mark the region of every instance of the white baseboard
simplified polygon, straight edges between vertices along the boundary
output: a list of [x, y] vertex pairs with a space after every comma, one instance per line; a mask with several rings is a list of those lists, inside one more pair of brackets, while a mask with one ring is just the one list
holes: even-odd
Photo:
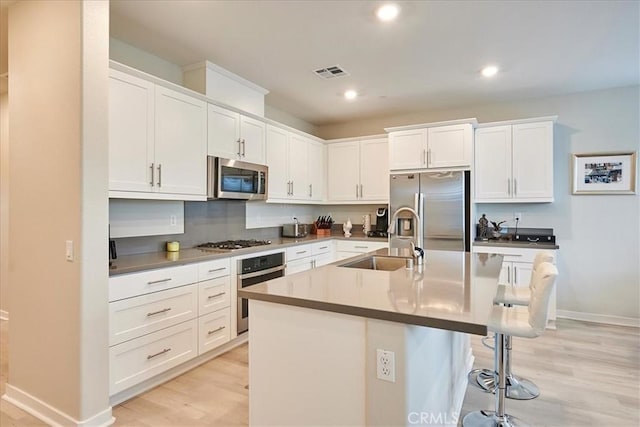
[[9, 320], [9, 315], [8, 311], [2, 310], [0, 310], [0, 320]]
[[597, 323], [627, 326], [640, 328], [640, 318], [634, 318], [610, 315], [606, 315], [593, 313], [578, 312], [565, 310], [557, 310], [557, 318], [562, 318]]
[[109, 426], [114, 423], [115, 419], [112, 415], [112, 410], [111, 406], [99, 413], [85, 420], [79, 421], [35, 397], [9, 384], [6, 384], [6, 391], [2, 399], [14, 405], [46, 423], [52, 426], [105, 427]]

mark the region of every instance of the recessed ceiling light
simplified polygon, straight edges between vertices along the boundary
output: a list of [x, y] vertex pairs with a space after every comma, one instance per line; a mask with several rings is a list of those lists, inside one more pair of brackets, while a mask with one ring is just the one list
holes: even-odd
[[358, 93], [354, 90], [348, 90], [344, 92], [344, 97], [348, 100], [354, 100], [358, 95]]
[[491, 77], [497, 74], [498, 70], [498, 67], [494, 66], [488, 66], [484, 68], [483, 68], [481, 72], [483, 76], [487, 77]]
[[391, 21], [395, 19], [399, 13], [399, 9], [397, 5], [393, 4], [385, 4], [377, 9], [376, 14], [379, 20], [385, 22]]

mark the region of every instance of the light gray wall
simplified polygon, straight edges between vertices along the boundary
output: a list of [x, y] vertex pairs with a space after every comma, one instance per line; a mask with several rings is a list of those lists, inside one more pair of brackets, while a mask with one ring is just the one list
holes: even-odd
[[113, 60], [168, 81], [179, 85], [183, 85], [183, 73], [181, 67], [152, 54], [110, 36], [109, 43], [109, 58]]
[[555, 202], [548, 204], [477, 204], [476, 212], [485, 213], [491, 218], [511, 220], [515, 211], [522, 212], [523, 218], [520, 225], [526, 227], [553, 227], [560, 246], [558, 263], [560, 274], [557, 284], [558, 310], [585, 313], [610, 317], [640, 318], [640, 197], [636, 195], [572, 195], [570, 185], [570, 154], [615, 151], [640, 151], [640, 133], [639, 86], [628, 87], [553, 97], [438, 111], [426, 111], [422, 113], [319, 127], [321, 137], [334, 138], [379, 133], [384, 127], [474, 117], [483, 122], [552, 115], [559, 115], [554, 134], [554, 182]]
[[[318, 130], [317, 126], [311, 124], [290, 114], [275, 107], [265, 104], [265, 117], [304, 132], [317, 136]], [[266, 98], [268, 102], [269, 95]]]

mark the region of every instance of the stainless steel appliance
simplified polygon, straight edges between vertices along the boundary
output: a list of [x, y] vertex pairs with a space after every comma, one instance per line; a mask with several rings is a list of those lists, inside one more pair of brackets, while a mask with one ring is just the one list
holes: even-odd
[[208, 156], [207, 161], [207, 195], [208, 199], [264, 200], [267, 198], [268, 170], [267, 166], [240, 161]]
[[308, 229], [307, 224], [300, 224], [297, 218], [294, 217], [295, 222], [291, 224], [284, 224], [282, 227], [282, 237], [292, 237], [296, 238], [300, 237], [304, 237], [308, 235]]
[[[284, 252], [280, 252], [271, 254], [239, 260], [238, 263], [238, 273], [237, 288], [240, 289], [270, 280], [284, 276], [285, 265], [284, 264]], [[249, 316], [247, 299], [237, 297], [237, 334], [248, 331], [248, 322]]]
[[416, 218], [407, 212], [398, 213], [395, 223], [395, 232], [392, 238], [408, 241], [413, 240], [414, 230], [418, 232], [422, 229], [425, 249], [438, 250], [458, 250], [470, 251], [470, 229], [467, 219], [470, 215], [470, 175], [468, 171], [456, 171], [454, 172], [433, 172], [402, 174], [392, 174], [390, 178], [390, 212], [395, 213], [400, 207], [408, 207], [415, 210], [418, 214], [421, 224], [416, 224]]

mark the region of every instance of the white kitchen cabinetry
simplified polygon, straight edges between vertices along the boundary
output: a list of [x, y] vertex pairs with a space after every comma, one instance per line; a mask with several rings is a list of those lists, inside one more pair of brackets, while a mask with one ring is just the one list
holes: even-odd
[[109, 197], [121, 198], [164, 199], [179, 200], [206, 200], [206, 102], [116, 70], [110, 70], [109, 99]]
[[[536, 255], [541, 249], [515, 248], [500, 246], [477, 246], [473, 245], [472, 252], [489, 256], [495, 256], [498, 254], [503, 256], [502, 267], [498, 282], [505, 285], [528, 287], [531, 279], [533, 264]], [[556, 316], [556, 288], [558, 284], [554, 286], [549, 304], [549, 322], [555, 322]], [[555, 264], [556, 253], [555, 249], [543, 249], [553, 253]]]
[[199, 263], [114, 276], [109, 279], [110, 396], [111, 396], [230, 341], [231, 320], [230, 305], [230, 258], [226, 258]]
[[369, 252], [388, 247], [388, 242], [381, 242], [350, 240], [336, 240], [336, 251], [335, 260], [340, 260], [352, 257], [356, 255]]
[[270, 201], [305, 201], [322, 200], [323, 196], [324, 168], [324, 146], [303, 136], [272, 125], [267, 125], [266, 131], [267, 137], [267, 147], [266, 162], [269, 168], [268, 197]]
[[510, 123], [491, 124], [483, 125], [476, 130], [475, 141], [475, 201], [496, 203], [529, 202], [552, 202], [554, 198], [553, 189], [553, 125], [555, 117], [545, 119], [535, 119]]
[[231, 289], [230, 273], [231, 269], [230, 258], [226, 258], [200, 263], [198, 265], [199, 292], [198, 319], [198, 354], [203, 354], [231, 340], [231, 317], [230, 313]]
[[230, 159], [234, 159], [260, 164], [265, 164], [265, 137], [266, 127], [264, 122], [218, 106], [213, 104], [208, 104], [208, 155]]
[[389, 164], [390, 170], [410, 170], [466, 167], [471, 166], [473, 130], [473, 123], [469, 122], [440, 126], [418, 125], [422, 127], [413, 126], [409, 129], [403, 128], [389, 128]]
[[310, 244], [291, 247], [286, 249], [286, 275], [289, 275], [325, 265], [333, 262], [333, 243], [329, 240]]
[[376, 138], [364, 140], [350, 140], [342, 142], [335, 142], [328, 145], [327, 150], [327, 163], [328, 167], [327, 180], [328, 184], [327, 195], [329, 202], [385, 202], [389, 200], [388, 143], [386, 138]]

